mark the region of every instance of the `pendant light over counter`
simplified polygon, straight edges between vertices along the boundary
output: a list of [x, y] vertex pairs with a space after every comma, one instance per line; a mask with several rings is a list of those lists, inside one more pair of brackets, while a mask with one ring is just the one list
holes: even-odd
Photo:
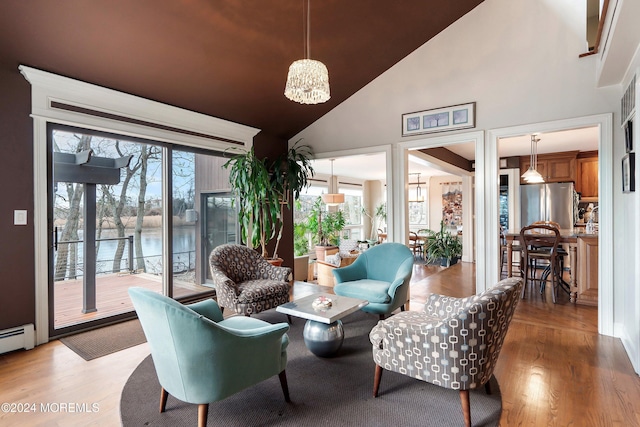
[[545, 182], [543, 177], [537, 170], [537, 143], [541, 140], [537, 136], [537, 134], [531, 134], [531, 155], [529, 169], [520, 177], [528, 183], [541, 183]]
[[335, 188], [335, 181], [333, 173], [333, 163], [335, 159], [330, 159], [331, 163], [331, 176], [329, 182], [329, 193], [323, 193], [321, 196], [323, 202], [329, 206], [336, 206], [344, 202], [346, 196], [342, 193], [338, 193], [337, 188]]

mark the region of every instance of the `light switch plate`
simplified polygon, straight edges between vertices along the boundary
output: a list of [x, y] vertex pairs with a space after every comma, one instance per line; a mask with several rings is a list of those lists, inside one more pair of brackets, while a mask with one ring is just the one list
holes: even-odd
[[14, 210], [14, 225], [27, 225], [27, 210]]

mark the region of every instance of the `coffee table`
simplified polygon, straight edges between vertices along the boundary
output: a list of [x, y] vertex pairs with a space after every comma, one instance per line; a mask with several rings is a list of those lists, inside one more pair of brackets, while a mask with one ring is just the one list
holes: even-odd
[[[343, 325], [340, 319], [358, 310], [368, 304], [367, 300], [353, 298], [324, 293], [316, 293], [279, 306], [275, 311], [302, 318], [307, 319], [303, 332], [304, 342], [308, 349], [314, 354], [321, 357], [331, 357], [341, 348], [344, 338], [344, 332]], [[322, 297], [332, 300], [329, 308], [314, 308], [313, 302]]]

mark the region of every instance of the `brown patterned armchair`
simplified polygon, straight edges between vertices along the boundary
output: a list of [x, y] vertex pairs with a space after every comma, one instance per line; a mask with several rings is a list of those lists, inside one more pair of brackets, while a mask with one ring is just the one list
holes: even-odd
[[522, 278], [508, 278], [483, 293], [465, 298], [456, 298], [433, 294], [426, 303], [423, 311], [404, 311], [379, 322], [370, 333], [370, 340], [373, 346], [373, 358], [376, 364], [373, 397], [377, 397], [383, 368], [446, 388], [459, 390], [466, 427], [471, 425], [469, 390], [488, 385], [522, 289], [523, 283]]
[[256, 251], [243, 245], [231, 244], [227, 244], [216, 247], [211, 253], [209, 259], [211, 272], [217, 295], [217, 301], [220, 307], [232, 309], [237, 313], [248, 316], [276, 307], [289, 301], [289, 277], [291, 273], [291, 268], [274, 266], [267, 261]]

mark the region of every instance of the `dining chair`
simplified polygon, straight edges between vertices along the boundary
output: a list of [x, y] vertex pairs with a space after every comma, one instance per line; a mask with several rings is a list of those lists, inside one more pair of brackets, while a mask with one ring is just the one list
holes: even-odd
[[412, 250], [414, 257], [422, 257], [423, 255], [423, 249], [424, 243], [419, 237], [417, 233], [415, 232], [410, 231], [409, 234], [409, 243], [408, 247]]
[[[524, 262], [524, 275], [525, 283], [522, 290], [522, 298], [524, 298], [527, 284], [533, 283], [537, 280], [540, 282], [540, 292], [544, 293], [544, 284], [550, 276], [552, 287], [552, 297], [553, 303], [557, 303], [557, 291], [559, 280], [561, 273], [558, 252], [558, 248], [560, 236], [559, 229], [553, 225], [545, 224], [532, 224], [521, 229], [520, 234], [520, 241], [522, 246]], [[535, 278], [535, 273], [538, 261], [545, 261], [547, 265], [539, 280]]]
[[[531, 224], [534, 225], [549, 225], [558, 229], [559, 230], [561, 229], [560, 224], [554, 221], [536, 221]], [[568, 253], [565, 248], [563, 248], [560, 244], [558, 247], [558, 256], [562, 258], [560, 258], [561, 265], [563, 265], [564, 261], [564, 257], [568, 256]]]

